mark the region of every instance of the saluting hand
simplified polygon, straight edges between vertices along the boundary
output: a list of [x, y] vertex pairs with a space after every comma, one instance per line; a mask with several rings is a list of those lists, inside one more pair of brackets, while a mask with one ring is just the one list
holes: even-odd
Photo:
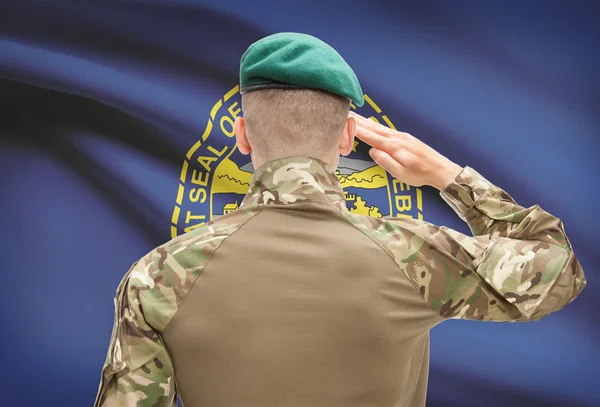
[[445, 189], [447, 185], [451, 183], [462, 170], [461, 167], [416, 138], [409, 134], [393, 130], [351, 111], [349, 116], [354, 118], [356, 123], [356, 137], [373, 147], [369, 152], [374, 161], [386, 170], [395, 178], [413, 186], [429, 185], [440, 190]]

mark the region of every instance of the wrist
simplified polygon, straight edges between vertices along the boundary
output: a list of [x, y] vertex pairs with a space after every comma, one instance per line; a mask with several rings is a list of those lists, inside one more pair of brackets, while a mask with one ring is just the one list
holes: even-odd
[[440, 167], [433, 178], [433, 181], [429, 184], [440, 191], [442, 191], [447, 188], [449, 184], [453, 182], [460, 173], [462, 172], [463, 168], [454, 162], [449, 161]]

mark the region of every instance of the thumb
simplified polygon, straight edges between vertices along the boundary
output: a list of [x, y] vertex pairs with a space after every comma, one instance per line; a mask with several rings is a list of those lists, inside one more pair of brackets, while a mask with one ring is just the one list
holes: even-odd
[[404, 174], [404, 170], [403, 166], [387, 153], [381, 150], [374, 148], [369, 149], [369, 154], [374, 161], [380, 166], [389, 172], [394, 178], [398, 179]]

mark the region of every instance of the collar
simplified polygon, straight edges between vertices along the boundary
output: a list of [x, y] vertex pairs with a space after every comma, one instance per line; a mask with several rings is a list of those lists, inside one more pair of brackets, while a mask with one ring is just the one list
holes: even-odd
[[316, 158], [298, 156], [278, 159], [268, 162], [255, 171], [252, 177], [249, 190], [239, 207], [261, 204], [286, 204], [307, 201], [330, 203], [342, 211], [347, 210], [345, 201], [344, 192], [334, 169], [326, 163]]

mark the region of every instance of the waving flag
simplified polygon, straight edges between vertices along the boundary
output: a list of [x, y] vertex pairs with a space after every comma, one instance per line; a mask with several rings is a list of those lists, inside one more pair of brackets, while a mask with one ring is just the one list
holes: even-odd
[[[10, 0], [0, 5], [0, 159], [3, 276], [2, 317], [4, 332], [1, 340], [3, 405], [92, 405], [112, 328], [114, 291], [130, 264], [161, 243], [238, 208], [254, 171], [250, 158], [237, 151], [232, 127], [236, 116], [242, 115], [238, 82], [239, 58], [249, 44], [275, 31], [309, 32], [335, 47], [354, 69], [365, 92], [365, 106], [352, 109], [385, 125], [413, 134], [461, 165], [470, 165], [525, 206], [538, 205], [561, 218], [588, 278], [588, 287], [570, 307], [542, 321], [524, 324], [491, 324], [451, 321], [433, 329], [428, 402], [429, 406], [591, 406], [600, 404], [597, 388], [600, 358], [596, 276], [600, 257], [594, 241], [599, 227], [596, 199], [600, 199], [598, 129], [600, 125], [600, 67], [598, 9], [596, 2], [415, 1], [411, 2], [359, 1], [155, 1], [103, 2]], [[370, 159], [367, 146], [357, 141], [349, 157], [341, 158], [338, 173], [350, 211], [365, 215], [416, 218], [470, 232], [432, 188], [416, 188], [394, 179]]]

